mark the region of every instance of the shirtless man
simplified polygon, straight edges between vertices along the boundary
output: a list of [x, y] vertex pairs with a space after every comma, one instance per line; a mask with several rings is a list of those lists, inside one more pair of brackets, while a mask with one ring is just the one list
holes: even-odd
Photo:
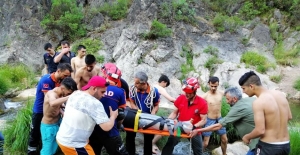
[[[210, 87], [210, 90], [203, 95], [203, 97], [207, 102], [208, 108], [208, 112], [207, 121], [205, 125], [205, 127], [218, 123], [218, 122], [221, 118], [221, 110], [222, 104], [223, 92], [222, 92], [216, 89], [219, 85], [219, 79], [220, 78], [212, 76], [214, 77], [210, 77], [208, 83]], [[227, 143], [226, 129], [227, 128], [223, 127], [219, 130], [217, 130], [217, 132], [221, 137], [221, 147], [223, 155], [226, 155]], [[209, 140], [212, 133], [213, 132], [203, 132], [204, 139], [203, 142], [204, 149], [208, 146]]]
[[61, 86], [57, 87], [52, 90], [48, 91], [46, 95], [44, 100], [43, 111], [44, 115], [41, 122], [41, 126], [40, 131], [41, 129], [42, 143], [42, 149], [40, 153], [42, 155], [54, 155], [58, 147], [58, 145], [56, 142], [56, 134], [59, 128], [60, 120], [60, 109], [61, 105], [67, 101], [68, 97], [73, 91], [77, 90], [77, 86], [75, 82], [72, 78], [68, 77], [61, 82]]
[[275, 90], [268, 90], [267, 88], [263, 87], [259, 77], [252, 71], [251, 71], [244, 74], [239, 80], [239, 84], [243, 90], [244, 93], [251, 97], [255, 95], [258, 97], [253, 103], [252, 108], [253, 108], [255, 127], [251, 133], [247, 134], [242, 138], [245, 144], [249, 144], [250, 140], [254, 139], [259, 137], [260, 139], [256, 147], [255, 154], [260, 155], [288, 155], [290, 151], [290, 147], [288, 127], [288, 121], [292, 119], [292, 115], [290, 109], [289, 104], [285, 96], [282, 92]]
[[[154, 85], [155, 88], [157, 88], [160, 95], [163, 96], [169, 101], [173, 103], [176, 99], [169, 95], [165, 88], [169, 86], [170, 85], [170, 81], [168, 77], [166, 75], [162, 74], [159, 79], [157, 84]], [[153, 154], [157, 154], [159, 149], [156, 144], [156, 142], [160, 139], [161, 139], [162, 136], [160, 135], [155, 135], [152, 141], [152, 150]]]
[[75, 78], [75, 74], [78, 69], [85, 66], [85, 62], [86, 48], [84, 45], [79, 45], [77, 48], [77, 56], [72, 58], [71, 60], [71, 64], [73, 71], [71, 75], [72, 78]]
[[80, 91], [81, 89], [81, 88], [87, 84], [90, 79], [94, 76], [99, 75], [100, 69], [97, 65], [96, 67], [96, 59], [93, 55], [89, 54], [85, 56], [85, 62], [86, 66], [84, 67], [82, 67], [76, 71], [75, 78], [75, 82], [77, 83], [77, 87]]

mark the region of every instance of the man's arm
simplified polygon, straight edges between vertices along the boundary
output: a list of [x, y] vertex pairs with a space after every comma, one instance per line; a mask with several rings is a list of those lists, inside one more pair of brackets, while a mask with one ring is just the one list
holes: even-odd
[[118, 114], [118, 109], [114, 111], [112, 111], [112, 109], [109, 105], [110, 113], [110, 117], [108, 122], [102, 123], [98, 125], [105, 131], [107, 131], [111, 130], [115, 123], [115, 119], [117, 118]]
[[81, 86], [82, 87], [80, 83], [80, 81], [82, 73], [82, 69], [80, 68], [75, 74], [74, 82], [75, 81], [77, 85], [77, 87], [80, 91], [81, 90]]
[[59, 63], [64, 54], [68, 53], [70, 50], [70, 48], [63, 48], [59, 54], [54, 57], [54, 61], [55, 63]]
[[151, 112], [152, 115], [155, 115], [157, 112], [159, 108], [158, 104], [159, 106], [158, 102], [153, 108]]
[[178, 113], [178, 109], [175, 107], [174, 111], [168, 116], [168, 119], [173, 119], [173, 120], [177, 117]]
[[202, 120], [197, 123], [193, 125], [196, 127], [201, 127], [205, 125], [207, 120], [207, 114], [200, 114], [201, 119]]
[[170, 96], [164, 88], [158, 91], [161, 91], [159, 93], [163, 96], [169, 101], [174, 103], [174, 102], [176, 99]]
[[47, 74], [50, 74], [48, 69], [48, 65], [46, 64], [45, 63], [45, 67]]
[[259, 137], [265, 133], [265, 119], [263, 105], [263, 100], [260, 100], [258, 99], [253, 102], [253, 109], [254, 117], [255, 127], [252, 131], [251, 133], [247, 134], [243, 137], [243, 141], [248, 144], [252, 138], [253, 139], [254, 139]]
[[55, 93], [50, 93], [48, 97], [49, 97], [49, 104], [51, 107], [55, 107], [60, 106], [68, 100], [69, 96], [64, 97], [60, 98], [55, 98], [57, 97], [53, 94]]
[[71, 59], [71, 66], [73, 70], [72, 74], [71, 72], [71, 76], [74, 80], [75, 76], [76, 69], [75, 66], [76, 68], [75, 64], [75, 57]]
[[215, 131], [219, 130], [223, 127], [222, 124], [218, 123], [204, 128], [196, 129], [198, 132], [204, 132]]
[[138, 107], [137, 107], [132, 99], [129, 100], [130, 104], [130, 108], [133, 109], [138, 109]]

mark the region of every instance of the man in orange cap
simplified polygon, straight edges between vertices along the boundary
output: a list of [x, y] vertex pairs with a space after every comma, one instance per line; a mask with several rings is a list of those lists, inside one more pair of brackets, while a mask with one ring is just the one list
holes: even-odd
[[[178, 115], [178, 121], [191, 121], [194, 127], [195, 128], [199, 128], [203, 126], [206, 122], [206, 120], [208, 108], [206, 101], [202, 98], [200, 96], [196, 95], [197, 89], [200, 87], [197, 79], [192, 77], [193, 78], [188, 78], [185, 80], [183, 80], [183, 85], [182, 90], [186, 93], [181, 95], [175, 100], [174, 104], [176, 108], [174, 110], [169, 116], [168, 118], [171, 119], [175, 119]], [[162, 155], [171, 155], [175, 146], [176, 145], [180, 142], [180, 138], [179, 137], [175, 137], [172, 135], [170, 135], [167, 142], [162, 150]], [[199, 134], [191, 138], [192, 146], [193, 151], [194, 155], [202, 155], [202, 140], [201, 133], [199, 133]]]

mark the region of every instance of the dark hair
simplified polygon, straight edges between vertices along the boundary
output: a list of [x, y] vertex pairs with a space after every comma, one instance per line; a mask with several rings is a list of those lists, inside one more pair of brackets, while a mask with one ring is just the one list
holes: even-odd
[[73, 72], [73, 70], [70, 64], [68, 63], [59, 63], [57, 67], [57, 70], [63, 71], [68, 70], [71, 72]]
[[251, 71], [247, 72], [239, 79], [239, 85], [242, 86], [249, 86], [250, 84], [254, 84], [258, 86], [261, 86], [262, 84], [259, 77], [258, 76], [255, 72]]
[[52, 48], [52, 44], [50, 43], [46, 43], [44, 46], [44, 50], [47, 50], [48, 48]]
[[61, 85], [63, 85], [69, 90], [73, 91], [77, 90], [77, 85], [75, 81], [70, 77], [67, 77], [63, 79], [61, 83]]
[[163, 74], [162, 74], [159, 79], [158, 81], [159, 83], [163, 82], [163, 81], [167, 83], [166, 86], [167, 88], [170, 84], [170, 81], [168, 77], [169, 76], [167, 76]]
[[87, 54], [85, 58], [85, 63], [88, 65], [90, 65], [96, 62], [96, 60], [95, 56], [91, 54]]
[[219, 82], [219, 78], [215, 76], [211, 76], [213, 77], [210, 77], [208, 83], [212, 83], [213, 84], [217, 82]]
[[67, 41], [61, 41], [61, 45], [65, 45], [66, 43], [70, 48], [70, 43]]
[[77, 48], [77, 50], [85, 49], [87, 48], [83, 45], [79, 45]]

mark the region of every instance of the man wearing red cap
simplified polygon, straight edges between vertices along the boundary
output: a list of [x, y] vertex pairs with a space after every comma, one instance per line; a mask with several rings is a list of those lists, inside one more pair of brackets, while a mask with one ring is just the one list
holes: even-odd
[[87, 85], [81, 88], [84, 91], [77, 91], [70, 95], [65, 107], [64, 117], [56, 137], [59, 146], [64, 154], [71, 155], [95, 155], [95, 154], [92, 148], [88, 143], [88, 139], [93, 131], [96, 124], [98, 124], [105, 131], [109, 131], [114, 125], [118, 114], [118, 110], [113, 111], [111, 107], [109, 107], [110, 113], [110, 118], [108, 118], [104, 108], [102, 104], [99, 100], [103, 97], [106, 91], [108, 84], [105, 79], [99, 76], [93, 76], [89, 81]]
[[[103, 146], [105, 147], [106, 151], [109, 155], [123, 155], [127, 154], [126, 150], [122, 148], [123, 143], [117, 126], [118, 122], [123, 120], [123, 119], [120, 114], [115, 122], [114, 126], [111, 130], [107, 132], [102, 130], [98, 125], [96, 125], [92, 134], [89, 139], [90, 140], [89, 142], [93, 149], [96, 155], [100, 155], [102, 150]], [[121, 73], [121, 71], [114, 65], [107, 68], [106, 73], [106, 79], [110, 84], [107, 88], [105, 95], [100, 100], [104, 107], [105, 111], [109, 117], [110, 113], [109, 108], [110, 107], [114, 110], [119, 109], [120, 111], [119, 112], [124, 110], [125, 106], [126, 106], [125, 93], [124, 89], [118, 87], [117, 85], [120, 81]]]
[[[197, 79], [195, 78], [189, 78], [185, 80], [184, 79], [183, 84], [184, 84], [182, 89], [185, 93], [184, 95], [180, 95], [175, 101], [174, 104], [176, 108], [174, 110], [169, 116], [168, 118], [171, 119], [175, 119], [178, 115], [178, 121], [191, 121], [194, 126], [194, 128], [199, 128], [203, 126], [206, 122], [207, 113], [208, 109], [206, 101], [202, 98], [196, 94], [197, 89], [200, 87]], [[173, 152], [174, 146], [178, 144], [180, 141], [179, 137], [174, 137], [172, 134], [169, 138], [162, 151], [162, 155], [171, 155]], [[202, 140], [201, 133], [199, 133], [199, 134], [191, 138], [192, 146], [193, 151], [194, 155], [202, 155]]]

